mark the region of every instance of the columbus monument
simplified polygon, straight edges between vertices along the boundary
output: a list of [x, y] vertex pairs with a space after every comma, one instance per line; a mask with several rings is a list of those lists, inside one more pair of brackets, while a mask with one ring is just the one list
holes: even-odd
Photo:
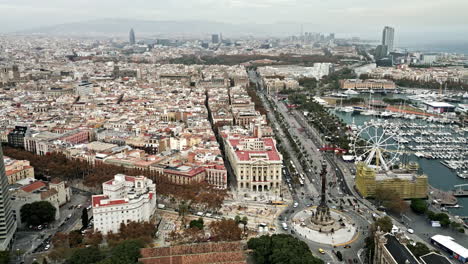
[[329, 207], [327, 206], [326, 197], [326, 180], [327, 168], [325, 162], [322, 162], [321, 181], [321, 198], [319, 206], [316, 209], [315, 213], [313, 213], [311, 220], [314, 224], [324, 226], [328, 226], [333, 225], [335, 221], [331, 216]]

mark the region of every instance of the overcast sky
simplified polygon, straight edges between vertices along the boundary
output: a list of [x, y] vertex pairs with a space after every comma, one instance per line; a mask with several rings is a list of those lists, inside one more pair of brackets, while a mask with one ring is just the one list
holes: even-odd
[[35, 27], [105, 18], [117, 18], [155, 20], [198, 20], [237, 23], [273, 23], [290, 22], [307, 24], [303, 31], [324, 32], [335, 32], [339, 34], [351, 34], [378, 39], [383, 26], [390, 25], [396, 28], [397, 38], [420, 38], [417, 36], [431, 37], [438, 39], [468, 40], [468, 0], [0, 0], [0, 32], [8, 32]]

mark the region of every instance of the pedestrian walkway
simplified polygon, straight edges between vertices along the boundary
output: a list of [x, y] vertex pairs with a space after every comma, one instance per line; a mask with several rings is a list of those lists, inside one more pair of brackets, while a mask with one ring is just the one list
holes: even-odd
[[321, 232], [314, 230], [307, 224], [310, 219], [312, 215], [312, 211], [307, 209], [296, 213], [292, 220], [292, 229], [299, 235], [311, 241], [318, 243], [332, 245], [343, 245], [354, 242], [357, 238], [357, 230], [355, 226], [351, 222], [350, 218], [342, 214], [335, 211], [331, 210], [331, 214], [334, 219], [338, 219], [342, 218], [345, 225], [343, 228], [339, 229], [332, 233]]

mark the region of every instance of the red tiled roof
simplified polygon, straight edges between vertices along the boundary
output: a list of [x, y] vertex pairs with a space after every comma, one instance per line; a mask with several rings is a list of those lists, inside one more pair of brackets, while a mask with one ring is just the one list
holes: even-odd
[[196, 175], [205, 171], [205, 168], [203, 167], [195, 167], [188, 171], [180, 171], [172, 169], [164, 169], [164, 173], [172, 174], [176, 175], [180, 175], [185, 176], [192, 177]]
[[46, 185], [44, 182], [40, 181], [37, 181], [33, 183], [25, 186], [20, 189], [26, 192], [32, 192], [36, 190], [40, 189], [47, 186]]
[[[269, 150], [256, 151], [252, 150], [236, 150], [235, 152], [239, 160], [244, 161], [249, 161], [250, 159], [250, 154], [266, 154], [269, 160], [275, 161], [279, 161], [280, 160], [280, 156], [277, 150], [276, 150], [274, 142], [272, 138], [262, 138], [263, 142], [266, 147], [271, 147], [271, 149]], [[237, 147], [240, 143], [241, 139], [230, 139], [229, 142], [233, 147]]]
[[128, 202], [124, 200], [126, 199], [122, 199], [110, 200], [106, 203], [105, 204], [101, 203], [102, 201], [108, 199], [108, 196], [104, 195], [94, 195], [92, 198], [92, 203], [93, 207], [96, 207], [109, 206], [123, 204], [127, 203]]
[[135, 181], [135, 177], [131, 176], [125, 176], [125, 180], [127, 181], [134, 182]]

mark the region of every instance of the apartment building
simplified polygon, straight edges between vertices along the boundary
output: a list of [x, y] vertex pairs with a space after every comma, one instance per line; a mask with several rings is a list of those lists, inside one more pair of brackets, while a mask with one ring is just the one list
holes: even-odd
[[34, 179], [34, 169], [31, 165], [30, 167], [30, 162], [27, 160], [17, 160], [4, 156], [5, 172], [8, 179], [8, 184], [13, 184], [20, 180], [22, 180], [26, 178]]
[[110, 232], [118, 232], [121, 224], [127, 224], [130, 222], [143, 222], [150, 221], [155, 212], [156, 206], [156, 184], [151, 180], [143, 176], [129, 176], [121, 174], [116, 174], [113, 179], [103, 183], [103, 195], [92, 195], [92, 206], [94, 221], [94, 230], [106, 234]]

